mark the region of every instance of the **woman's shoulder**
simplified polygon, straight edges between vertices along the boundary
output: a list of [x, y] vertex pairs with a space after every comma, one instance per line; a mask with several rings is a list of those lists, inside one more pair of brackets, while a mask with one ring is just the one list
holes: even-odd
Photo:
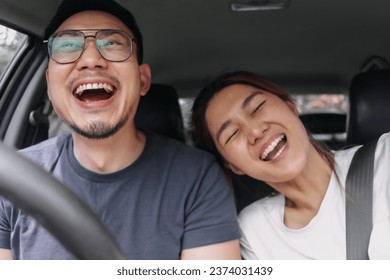
[[335, 166], [335, 170], [339, 178], [344, 183], [350, 166], [354, 155], [356, 152], [361, 146], [362, 145], [355, 145], [357, 146], [350, 147], [346, 149], [338, 150], [334, 152]]
[[[336, 163], [340, 166], [344, 166], [349, 167], [353, 157], [356, 152], [362, 145], [355, 145], [357, 146], [350, 147], [346, 149], [336, 151], [334, 154], [335, 154], [335, 159]], [[390, 153], [390, 132], [382, 134], [382, 135], [378, 138], [372, 141], [378, 140], [377, 141], [376, 155], [377, 159], [379, 154], [380, 155], [387, 152]]]
[[389, 147], [390, 145], [390, 132], [388, 132], [383, 134], [379, 137], [377, 145], [379, 146], [381, 145]]
[[[342, 182], [345, 182], [347, 174], [353, 158], [356, 152], [363, 145], [357, 145], [352, 147], [334, 152], [335, 158], [335, 163], [337, 172]], [[390, 164], [390, 133], [384, 133], [379, 138], [375, 139], [377, 142], [375, 154], [375, 166], [385, 166], [386, 164]]]
[[[381, 181], [386, 180], [384, 179], [390, 180], [389, 174], [388, 170], [390, 165], [390, 133], [384, 133], [378, 140], [375, 153], [375, 163], [374, 168], [375, 174], [381, 178]], [[388, 182], [389, 181], [386, 181], [386, 187]]]

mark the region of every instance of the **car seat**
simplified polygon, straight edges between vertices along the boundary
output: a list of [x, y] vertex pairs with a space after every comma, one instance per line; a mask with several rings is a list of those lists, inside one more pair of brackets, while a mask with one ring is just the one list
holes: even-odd
[[152, 132], [176, 139], [182, 142], [185, 142], [184, 127], [183, 118], [181, 112], [177, 93], [174, 87], [164, 84], [155, 84], [151, 84], [151, 88], [145, 96], [141, 96], [135, 119], [135, 123], [136, 127], [143, 130]]
[[347, 118], [347, 141], [349, 145], [359, 145], [367, 143], [377, 138], [382, 134], [390, 131], [390, 69], [378, 70], [357, 74], [351, 81], [349, 92], [349, 99], [350, 105], [349, 114]]
[[312, 134], [314, 139], [326, 145], [329, 149], [334, 150], [338, 150], [342, 148], [346, 145], [346, 141], [345, 137], [346, 131], [346, 124], [347, 114], [339, 112], [331, 113], [325, 112], [313, 113], [309, 113], [301, 114], [300, 118], [302, 122], [305, 126], [308, 131]]

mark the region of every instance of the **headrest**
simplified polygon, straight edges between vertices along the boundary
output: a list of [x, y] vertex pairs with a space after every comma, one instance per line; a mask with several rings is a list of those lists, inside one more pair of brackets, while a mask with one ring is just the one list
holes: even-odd
[[390, 131], [390, 70], [381, 70], [358, 74], [354, 77], [350, 85], [349, 97], [350, 107], [349, 114], [347, 120], [347, 142], [353, 145], [364, 144], [377, 138], [384, 133]]
[[150, 89], [145, 96], [141, 96], [137, 112], [135, 116], [135, 124], [137, 128], [159, 134], [185, 142], [183, 120], [180, 108], [178, 96], [175, 89], [171, 86], [162, 84], [152, 84]]

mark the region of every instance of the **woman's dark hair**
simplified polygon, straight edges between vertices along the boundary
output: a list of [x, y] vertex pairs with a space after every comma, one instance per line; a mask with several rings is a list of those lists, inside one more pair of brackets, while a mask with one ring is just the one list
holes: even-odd
[[[231, 175], [232, 171], [226, 168], [224, 159], [218, 151], [209, 131], [206, 120], [206, 111], [209, 103], [212, 98], [223, 89], [229, 86], [237, 84], [248, 85], [270, 93], [275, 95], [287, 103], [295, 104], [295, 102], [290, 95], [278, 86], [257, 74], [245, 71], [234, 71], [236, 72], [225, 73], [217, 77], [204, 87], [194, 102], [192, 109], [192, 138], [195, 146], [199, 148], [207, 151], [213, 154], [224, 168], [227, 175]], [[334, 170], [334, 158], [332, 153], [324, 146], [313, 138], [309, 132], [307, 132], [311, 143], [322, 157], [324, 158], [330, 167]]]

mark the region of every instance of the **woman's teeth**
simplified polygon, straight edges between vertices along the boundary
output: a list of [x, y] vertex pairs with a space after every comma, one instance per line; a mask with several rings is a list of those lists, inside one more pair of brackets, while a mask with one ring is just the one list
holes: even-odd
[[[281, 136], [273, 140], [271, 144], [267, 147], [261, 156], [261, 160], [265, 161], [267, 160], [271, 160], [277, 158], [282, 153], [285, 148], [286, 144], [280, 142], [283, 141], [287, 138], [286, 137], [283, 133]], [[279, 150], [271, 157], [273, 158], [269, 158], [270, 153], [272, 153], [275, 149], [278, 146], [279, 148]], [[277, 144], [281, 144], [282, 145], [277, 146], [279, 145]]]

